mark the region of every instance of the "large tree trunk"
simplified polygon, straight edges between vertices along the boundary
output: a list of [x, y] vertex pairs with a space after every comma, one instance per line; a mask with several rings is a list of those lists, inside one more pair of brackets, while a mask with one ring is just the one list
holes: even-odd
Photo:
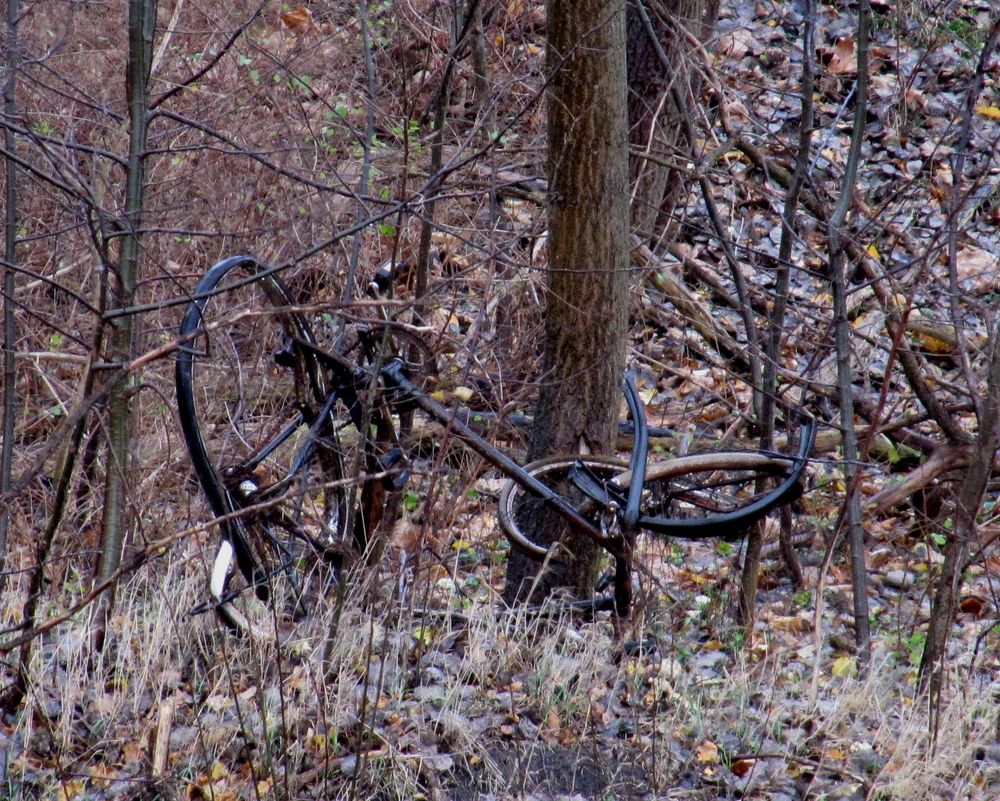
[[[549, 170], [549, 256], [546, 330], [541, 393], [528, 455], [531, 459], [557, 452], [607, 452], [611, 447], [619, 409], [619, 389], [623, 369], [628, 305], [628, 174], [626, 112], [625, 0], [550, 0], [547, 4], [549, 90], [547, 99]], [[534, 598], [546, 595], [557, 587], [568, 587], [582, 596], [592, 591], [596, 561], [595, 545], [580, 538], [574, 541], [572, 558], [555, 561], [535, 585]], [[511, 553], [505, 596], [508, 601], [527, 598], [538, 565], [518, 553]], [[551, 542], [561, 534], [561, 525], [548, 514], [534, 514], [530, 525], [539, 542]]]

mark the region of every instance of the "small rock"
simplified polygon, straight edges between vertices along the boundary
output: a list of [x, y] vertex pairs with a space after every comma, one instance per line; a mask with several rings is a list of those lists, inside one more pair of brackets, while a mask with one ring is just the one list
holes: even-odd
[[912, 588], [916, 580], [916, 575], [910, 571], [900, 570], [890, 570], [885, 573], [884, 579], [887, 586], [901, 590], [906, 590]]
[[696, 657], [693, 661], [694, 668], [699, 671], [717, 671], [725, 667], [731, 660], [730, 656], [725, 652], [720, 650], [718, 651], [710, 651], [704, 652]]

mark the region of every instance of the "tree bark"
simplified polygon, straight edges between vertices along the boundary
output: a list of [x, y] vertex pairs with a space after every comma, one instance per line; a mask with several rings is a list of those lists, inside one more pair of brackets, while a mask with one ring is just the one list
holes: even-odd
[[[156, 0], [129, 0], [129, 48], [126, 79], [129, 119], [129, 149], [127, 170], [124, 224], [114, 291], [114, 306], [127, 307], [133, 304], [138, 279], [139, 233], [145, 186], [145, 155], [148, 124], [148, 82], [152, 58], [152, 44], [156, 13]], [[109, 444], [101, 544], [96, 573], [96, 582], [106, 579], [120, 564], [127, 527], [127, 493], [131, 456], [132, 381], [123, 380], [111, 392], [108, 407]], [[136, 329], [132, 315], [124, 315], [113, 320], [109, 355], [112, 362], [124, 363], [134, 357]]]
[[[5, 149], [9, 155], [5, 160], [5, 265], [3, 279], [3, 400], [2, 441], [0, 448], [0, 494], [8, 492], [11, 480], [15, 426], [17, 411], [17, 394], [15, 365], [16, 329], [14, 313], [15, 275], [13, 268], [17, 261], [17, 164], [12, 156], [16, 151], [16, 135], [8, 126], [5, 130]], [[15, 90], [18, 61], [17, 23], [20, 4], [15, 0], [8, 0], [7, 9], [5, 40], [7, 54], [5, 67], [6, 75], [4, 83], [4, 114], [7, 120], [14, 120], [16, 112]], [[6, 573], [7, 540], [10, 515], [9, 505], [4, 504], [0, 511], [0, 587], [5, 582]]]
[[[547, 13], [549, 220], [546, 331], [541, 392], [529, 450], [530, 460], [555, 452], [610, 451], [619, 411], [619, 390], [624, 362], [628, 304], [628, 170], [626, 112], [625, 0], [548, 0]], [[519, 553], [511, 553], [505, 595], [507, 601], [545, 596], [562, 586], [583, 597], [592, 591], [596, 569], [596, 545], [577, 539], [572, 541], [572, 557], [555, 560], [535, 583], [537, 564]], [[533, 513], [530, 527], [539, 542], [551, 542], [563, 534], [559, 521], [541, 512]]]
[[693, 37], [704, 42], [712, 35], [718, 13], [718, 0], [642, 0], [668, 62], [664, 64], [638, 9], [637, 0], [628, 0], [627, 27], [628, 110], [629, 142], [632, 153], [630, 161], [630, 178], [635, 184], [631, 210], [632, 228], [645, 239], [657, 238], [665, 234], [670, 237], [675, 226], [671, 225], [672, 214], [685, 182], [681, 172], [636, 155], [648, 151], [662, 157], [664, 153], [686, 154], [689, 148], [676, 107], [670, 100], [670, 84], [675, 81], [691, 86], [690, 97], [698, 97], [698, 75], [686, 67], [692, 46], [678, 31], [681, 26]]
[[953, 526], [943, 553], [944, 558], [935, 588], [926, 642], [919, 669], [919, 686], [930, 691], [933, 709], [938, 710], [946, 651], [947, 639], [955, 618], [962, 581], [962, 569], [977, 531], [977, 522], [1000, 443], [1000, 325], [994, 331], [991, 344], [992, 350], [985, 395], [981, 403], [982, 412], [979, 418], [979, 432], [968, 468], [961, 483], [956, 501]]

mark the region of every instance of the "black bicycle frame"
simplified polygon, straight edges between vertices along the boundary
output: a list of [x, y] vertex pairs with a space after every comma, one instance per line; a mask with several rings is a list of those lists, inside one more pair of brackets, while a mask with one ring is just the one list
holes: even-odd
[[[738, 510], [701, 519], [678, 519], [643, 516], [638, 512], [648, 454], [648, 426], [645, 411], [632, 377], [628, 374], [623, 382], [623, 390], [633, 418], [635, 434], [630, 461], [632, 477], [624, 504], [609, 494], [606, 489], [580, 488], [605, 509], [616, 509], [625, 531], [637, 528], [679, 538], [729, 537], [748, 528], [771, 511], [786, 502], [797, 489], [815, 440], [816, 420], [809, 416], [801, 430], [799, 452], [785, 457], [791, 462], [788, 474], [779, 486], [756, 501]], [[601, 532], [561, 496], [526, 471], [514, 461], [485, 441], [468, 426], [455, 418], [451, 411], [419, 390], [402, 372], [402, 359], [392, 359], [381, 371], [387, 390], [404, 392], [407, 403], [414, 403], [441, 423], [451, 428], [462, 441], [493, 464], [525, 490], [546, 503], [575, 528], [614, 553], [613, 545], [621, 539]]]
[[[610, 533], [596, 525], [564, 498], [481, 437], [447, 408], [419, 389], [406, 374], [404, 359], [393, 355], [379, 372], [388, 406], [396, 409], [417, 406], [453, 432], [467, 445], [529, 493], [542, 501], [578, 532], [592, 540], [614, 556], [618, 567], [615, 584], [616, 608], [626, 611], [630, 598], [628, 583], [630, 544], [639, 529], [677, 538], [735, 537], [796, 494], [816, 436], [816, 421], [809, 416], [801, 430], [798, 454], [784, 456], [791, 464], [780, 485], [744, 508], [699, 519], [678, 519], [643, 516], [640, 507], [648, 454], [648, 422], [633, 377], [627, 373], [621, 385], [634, 425], [634, 440], [630, 458], [631, 482], [626, 492], [586, 474], [581, 461], [573, 479], [574, 485], [603, 511], [613, 512], [619, 524]], [[223, 534], [233, 546], [238, 564], [245, 575], [253, 574], [258, 596], [266, 597], [266, 577], [261, 576], [248, 545], [243, 522], [234, 514], [243, 503], [230, 491], [212, 463], [197, 426], [192, 391], [194, 352], [191, 342], [202, 330], [202, 311], [227, 273], [236, 268], [250, 268], [245, 284], [260, 280], [272, 282], [265, 291], [288, 298], [288, 288], [261, 262], [249, 256], [238, 256], [218, 262], [204, 275], [195, 290], [181, 327], [182, 342], [175, 365], [182, 429], [198, 479], [216, 517], [230, 517], [223, 522]], [[290, 474], [266, 493], [275, 495], [309, 459], [320, 437], [336, 430], [335, 404], [341, 401], [355, 427], [364, 428], [363, 389], [371, 383], [372, 373], [340, 354], [320, 348], [304, 320], [291, 313], [292, 344], [308, 357], [304, 365], [315, 399], [323, 398], [320, 413], [313, 419], [294, 420], [244, 466], [253, 467], [304, 423], [311, 431], [290, 468]]]

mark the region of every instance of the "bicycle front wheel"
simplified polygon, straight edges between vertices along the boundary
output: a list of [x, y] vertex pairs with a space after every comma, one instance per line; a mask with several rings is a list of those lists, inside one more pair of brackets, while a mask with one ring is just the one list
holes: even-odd
[[227, 518], [222, 525], [226, 542], [217, 555], [211, 589], [217, 603], [233, 605], [255, 599], [273, 603], [278, 611], [301, 610], [306, 576], [316, 563], [337, 562], [345, 547], [348, 494], [334, 416], [335, 394], [330, 391], [327, 375], [308, 345], [317, 345], [312, 330], [286, 285], [261, 262], [249, 257], [234, 257], [214, 265], [199, 282], [181, 325], [182, 346], [176, 362], [176, 381], [182, 430], [198, 480], [216, 516]]

